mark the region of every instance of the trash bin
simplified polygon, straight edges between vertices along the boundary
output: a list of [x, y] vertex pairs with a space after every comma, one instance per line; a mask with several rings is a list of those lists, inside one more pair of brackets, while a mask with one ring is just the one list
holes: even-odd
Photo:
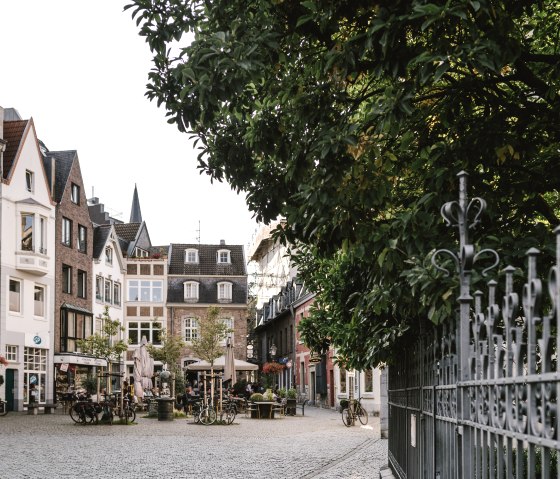
[[174, 419], [173, 411], [174, 399], [172, 398], [157, 398], [158, 406], [158, 421], [173, 421]]

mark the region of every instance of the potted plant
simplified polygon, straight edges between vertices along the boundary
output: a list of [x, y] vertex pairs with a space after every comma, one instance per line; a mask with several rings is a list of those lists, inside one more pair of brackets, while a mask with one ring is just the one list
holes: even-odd
[[274, 395], [271, 389], [267, 389], [263, 395], [264, 399], [264, 401], [274, 401]]
[[250, 401], [255, 402], [259, 402], [264, 401], [264, 399], [263, 394], [259, 393], [253, 393], [250, 397]]
[[295, 388], [291, 388], [287, 390], [287, 394], [286, 413], [288, 415], [296, 416], [296, 404], [297, 392]]

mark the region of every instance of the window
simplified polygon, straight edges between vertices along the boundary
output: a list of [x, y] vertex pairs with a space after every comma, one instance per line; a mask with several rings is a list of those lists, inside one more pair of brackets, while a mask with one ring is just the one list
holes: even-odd
[[72, 293], [72, 269], [70, 266], [63, 264], [62, 267], [62, 291], [65, 293]]
[[21, 312], [21, 283], [19, 280], [9, 279], [9, 311], [19, 313]]
[[70, 246], [72, 245], [72, 221], [67, 218], [62, 217], [62, 237], [61, 241], [63, 245]]
[[232, 300], [232, 284], [228, 282], [221, 282], [217, 284], [218, 288], [218, 302], [220, 303], [224, 303], [231, 302]]
[[364, 391], [369, 393], [373, 393], [373, 369], [369, 369], [364, 371]]
[[101, 301], [103, 301], [103, 285], [104, 281], [102, 276], [96, 276], [96, 300]]
[[43, 254], [47, 254], [47, 243], [46, 228], [47, 222], [45, 217], [41, 216], [40, 219], [39, 223], [40, 227], [39, 236], [39, 253]]
[[109, 304], [112, 303], [112, 281], [106, 279], [104, 285], [104, 301]]
[[79, 205], [80, 203], [80, 186], [73, 183], [71, 185], [71, 199], [72, 203]]
[[194, 281], [184, 282], [184, 300], [188, 302], [194, 302], [198, 301], [199, 293], [199, 283]]
[[8, 361], [16, 362], [18, 359], [18, 346], [16, 345], [6, 345], [5, 358]]
[[77, 272], [77, 276], [78, 286], [77, 296], [81, 298], [86, 298], [87, 296], [87, 272], [82, 270], [78, 270]]
[[185, 250], [185, 263], [198, 263], [198, 250], [194, 249], [189, 249]]
[[227, 344], [227, 338], [229, 337], [233, 345], [233, 340], [234, 322], [233, 318], [222, 318], [222, 320], [226, 327], [228, 331], [226, 334], [226, 338], [219, 343], [224, 346]]
[[184, 317], [184, 337], [185, 341], [190, 342], [194, 340], [199, 338], [199, 327], [197, 318], [192, 317]]
[[347, 392], [347, 382], [346, 371], [344, 368], [340, 368], [339, 372], [340, 376], [340, 394], [346, 394]]
[[78, 249], [80, 252], [87, 253], [87, 229], [86, 227], [82, 225], [78, 225]]
[[133, 254], [135, 257], [142, 258], [149, 257], [149, 252], [140, 248], [136, 247]]
[[128, 283], [128, 300], [131, 301], [154, 302], [162, 302], [163, 298], [163, 282], [160, 280], [130, 280]]
[[120, 306], [121, 302], [121, 287], [120, 283], [114, 283], [113, 286], [113, 304], [119, 306]]
[[159, 322], [145, 321], [147, 322], [128, 322], [128, 338], [131, 344], [140, 344], [142, 337], [146, 337], [147, 342], [154, 344], [161, 344], [161, 332], [162, 324]]
[[230, 251], [228, 250], [218, 250], [217, 255], [217, 263], [230, 263]]
[[34, 292], [34, 316], [45, 317], [45, 288], [39, 285], [35, 285]]
[[77, 352], [77, 339], [85, 339], [92, 335], [93, 329], [93, 317], [90, 315], [86, 315], [62, 308], [61, 323], [61, 348], [62, 352]]
[[26, 190], [29, 192], [33, 192], [34, 190], [34, 174], [32, 171], [26, 170], [25, 175], [26, 186]]
[[34, 223], [34, 215], [27, 213], [22, 213], [21, 218], [21, 251], [33, 251], [34, 249], [33, 235]]
[[305, 363], [306, 362], [302, 361], [300, 363], [300, 380], [301, 390], [303, 391], [305, 388], [306, 380], [305, 367]]
[[111, 247], [106, 247], [105, 250], [105, 260], [106, 264], [111, 265], [113, 264], [113, 251]]

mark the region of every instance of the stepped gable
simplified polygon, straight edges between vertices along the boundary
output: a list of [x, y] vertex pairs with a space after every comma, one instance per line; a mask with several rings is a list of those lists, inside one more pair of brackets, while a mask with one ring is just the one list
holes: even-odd
[[3, 172], [4, 178], [7, 178], [14, 162], [25, 130], [29, 120], [19, 120], [15, 121], [5, 121], [3, 125], [4, 133], [3, 132], [4, 139], [7, 143], [3, 156]]
[[[246, 275], [245, 259], [242, 245], [229, 245], [219, 244], [215, 245], [193, 244], [177, 244], [173, 243], [170, 248], [171, 256], [169, 263], [169, 275], [180, 275], [195, 276], [199, 275], [206, 276], [241, 276]], [[199, 263], [185, 263], [184, 251], [188, 249], [194, 249], [198, 250]], [[230, 250], [230, 255], [231, 263], [227, 264], [217, 263], [217, 250]]]

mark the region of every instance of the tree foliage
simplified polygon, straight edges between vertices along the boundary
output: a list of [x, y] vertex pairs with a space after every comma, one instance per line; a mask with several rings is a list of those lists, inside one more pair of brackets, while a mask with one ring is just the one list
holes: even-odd
[[[550, 228], [558, 223], [560, 176], [551, 174], [559, 163], [560, 5], [557, 1], [436, 0], [264, 0], [168, 1], [136, 0], [129, 6], [154, 54], [154, 68], [150, 74], [147, 96], [165, 106], [170, 121], [198, 138], [200, 170], [246, 194], [248, 204], [259, 220], [269, 221], [282, 214], [287, 223], [281, 234], [303, 252], [297, 256], [305, 282], [318, 294], [314, 316], [304, 323], [303, 333], [315, 345], [334, 344], [347, 355], [348, 365], [362, 367], [387, 359], [394, 340], [425, 318], [437, 323], [452, 315], [455, 282], [435, 273], [426, 259], [435, 248], [455, 246], [437, 214], [442, 203], [457, 198], [457, 173], [462, 169], [470, 173], [471, 192], [486, 199], [490, 208], [479, 236], [487, 247], [496, 247], [508, 263], [521, 266], [527, 246], [538, 246], [550, 253]], [[195, 40], [181, 47], [187, 33]]]
[[77, 344], [83, 353], [92, 355], [94, 357], [107, 359], [109, 362], [120, 361], [122, 354], [127, 351], [129, 342], [122, 339], [118, 339], [120, 332], [125, 330], [119, 321], [111, 319], [108, 310], [106, 306], [102, 318], [102, 329], [100, 333], [96, 333], [85, 339], [77, 340]]
[[224, 348], [221, 343], [231, 331], [220, 315], [220, 308], [216, 307], [209, 307], [205, 316], [198, 320], [198, 338], [192, 340], [191, 348], [194, 354], [200, 358], [212, 364], [216, 359], [224, 354]]
[[185, 342], [181, 336], [172, 334], [163, 329], [161, 337], [161, 345], [156, 346], [151, 344], [147, 344], [146, 348], [150, 356], [155, 360], [167, 364], [172, 372], [177, 373], [180, 371], [180, 367], [179, 360], [182, 354], [182, 350], [185, 346]]

